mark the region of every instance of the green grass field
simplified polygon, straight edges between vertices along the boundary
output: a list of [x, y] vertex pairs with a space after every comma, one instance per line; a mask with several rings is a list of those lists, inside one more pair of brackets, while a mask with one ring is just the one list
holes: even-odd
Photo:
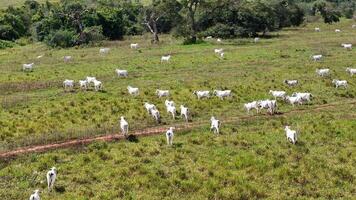
[[[351, 28], [352, 21], [345, 20], [335, 25], [311, 24], [305, 27], [286, 29], [256, 44], [250, 39], [227, 40], [220, 44], [213, 42], [185, 46], [175, 39], [167, 35], [162, 37], [162, 44], [156, 46], [149, 43], [149, 36], [135, 37], [116, 42], [107, 42], [97, 47], [83, 47], [68, 49], [50, 49], [42, 44], [37, 44], [0, 50], [0, 123], [0, 152], [14, 147], [100, 134], [116, 130], [119, 117], [124, 114], [133, 130], [156, 125], [146, 112], [142, 104], [147, 101], [157, 104], [163, 118], [162, 124], [182, 123], [182, 119], [172, 120], [165, 111], [163, 99], [159, 99], [154, 95], [155, 89], [170, 89], [172, 98], [178, 106], [184, 103], [192, 110], [193, 122], [206, 122], [206, 126], [189, 132], [178, 132], [175, 138], [175, 145], [171, 148], [166, 146], [164, 135], [142, 138], [136, 143], [121, 141], [117, 143], [97, 143], [84, 147], [23, 156], [0, 163], [0, 198], [5, 199], [26, 199], [35, 188], [45, 189], [45, 172], [54, 165], [60, 170], [55, 193], [42, 192], [43, 199], [259, 199], [352, 199], [356, 192], [355, 183], [356, 166], [355, 147], [356, 110], [355, 106], [356, 80], [345, 72], [346, 67], [356, 67], [355, 50], [347, 51], [341, 48], [341, 43], [356, 43], [356, 30]], [[222, 136], [215, 136], [208, 132], [209, 119], [212, 114], [219, 119], [247, 116], [242, 104], [254, 100], [272, 98], [267, 92], [271, 89], [284, 90], [290, 93], [310, 91], [315, 97], [311, 104], [294, 107], [279, 101], [279, 112], [289, 114], [270, 117], [261, 114], [255, 118], [223, 124]], [[85, 91], [65, 92], [61, 86], [64, 79], [80, 80], [88, 76], [95, 76], [104, 83], [104, 92]], [[224, 102], [216, 98], [200, 101], [191, 93], [195, 90], [209, 90], [230, 88], [235, 95]], [[287, 143], [283, 129], [286, 123], [301, 132], [299, 144], [293, 146]], [[349, 81], [349, 89], [335, 89], [330, 82], [335, 78]], [[315, 75], [316, 68], [331, 68], [331, 77], [321, 78]], [[128, 85], [140, 87], [139, 97], [130, 97], [125, 89]], [[129, 79], [116, 78], [115, 68], [129, 69]], [[294, 88], [289, 88], [283, 84], [283, 79], [298, 79], [301, 84]], [[22, 63], [35, 63], [34, 72], [26, 73], [21, 70]], [[213, 52], [214, 48], [224, 48], [226, 59], [219, 59]], [[172, 53], [171, 64], [160, 64], [160, 56]], [[99, 55], [99, 47], [111, 47], [111, 52], [103, 57]], [[312, 62], [310, 56], [314, 54], [324, 54], [322, 62]], [[130, 50], [129, 43], [140, 43], [140, 51]], [[73, 60], [67, 64], [62, 60], [65, 55], [73, 56]], [[318, 33], [312, 30], [318, 25], [322, 31]], [[343, 33], [335, 33], [334, 28], [340, 28]], [[331, 107], [317, 108], [329, 104], [337, 104]], [[43, 59], [35, 59], [39, 55], [44, 55]], [[298, 113], [290, 113], [298, 109], [303, 109]]]

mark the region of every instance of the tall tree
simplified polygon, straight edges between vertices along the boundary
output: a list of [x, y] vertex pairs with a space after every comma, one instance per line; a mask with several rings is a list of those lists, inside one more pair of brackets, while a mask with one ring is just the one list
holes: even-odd
[[196, 21], [196, 15], [198, 8], [206, 1], [202, 0], [182, 0], [181, 2], [183, 6], [185, 12], [187, 25], [189, 26], [189, 30], [188, 30], [190, 37], [190, 41], [191, 43], [195, 43], [197, 39], [197, 35], [198, 29]]

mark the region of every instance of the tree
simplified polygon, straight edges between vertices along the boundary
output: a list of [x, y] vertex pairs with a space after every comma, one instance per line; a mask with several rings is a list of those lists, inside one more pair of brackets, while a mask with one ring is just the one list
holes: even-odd
[[192, 43], [196, 43], [197, 37], [198, 27], [196, 21], [196, 15], [198, 8], [206, 1], [202, 0], [182, 0], [181, 3], [183, 6], [183, 12], [185, 12], [186, 18], [185, 22], [187, 23], [188, 30], [182, 31], [185, 32], [186, 36], [189, 36], [189, 42]]
[[316, 13], [320, 13], [323, 18], [325, 23], [329, 23], [330, 24], [336, 22], [338, 22], [341, 15], [341, 13], [334, 8], [331, 3], [327, 2], [323, 0], [318, 0], [313, 4], [313, 8], [312, 8], [314, 16]]

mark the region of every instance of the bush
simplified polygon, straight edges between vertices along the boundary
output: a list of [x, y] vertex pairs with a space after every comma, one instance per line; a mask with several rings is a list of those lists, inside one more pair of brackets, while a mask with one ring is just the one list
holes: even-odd
[[75, 46], [78, 39], [78, 35], [73, 31], [67, 30], [58, 30], [58, 31], [50, 33], [48, 37], [46, 38], [46, 42], [49, 46], [54, 47], [60, 47], [65, 48]]
[[20, 37], [19, 36], [19, 35], [12, 26], [8, 25], [0, 25], [0, 39], [3, 40], [14, 40]]
[[0, 49], [10, 48], [14, 46], [14, 43], [9, 41], [4, 40], [0, 40]]
[[234, 37], [236, 32], [235, 31], [234, 27], [230, 26], [226, 24], [223, 24], [219, 23], [207, 29], [203, 34], [205, 36], [212, 36], [222, 38], [227, 38]]
[[105, 39], [105, 38], [102, 33], [102, 27], [100, 26], [92, 26], [94, 27], [89, 27], [84, 29], [83, 33], [79, 36], [79, 39], [77, 43], [80, 44], [96, 43], [97, 42]]

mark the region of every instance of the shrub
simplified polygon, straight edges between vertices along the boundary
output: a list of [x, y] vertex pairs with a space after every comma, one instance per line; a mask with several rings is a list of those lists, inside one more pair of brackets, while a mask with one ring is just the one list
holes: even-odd
[[9, 41], [1, 40], [0, 41], [0, 49], [10, 48], [14, 46], [14, 43]]
[[83, 33], [79, 36], [79, 39], [77, 43], [80, 44], [96, 43], [97, 42], [105, 39], [104, 35], [102, 33], [102, 27], [100, 26], [92, 26], [94, 27], [89, 27], [84, 29]]
[[50, 33], [48, 37], [46, 38], [46, 42], [49, 46], [54, 47], [61, 47], [65, 48], [75, 46], [78, 39], [78, 35], [73, 31], [67, 30], [58, 30], [58, 31]]
[[19, 35], [12, 26], [8, 25], [4, 24], [6, 25], [0, 25], [0, 39], [3, 40], [14, 40], [20, 37], [19, 36]]

